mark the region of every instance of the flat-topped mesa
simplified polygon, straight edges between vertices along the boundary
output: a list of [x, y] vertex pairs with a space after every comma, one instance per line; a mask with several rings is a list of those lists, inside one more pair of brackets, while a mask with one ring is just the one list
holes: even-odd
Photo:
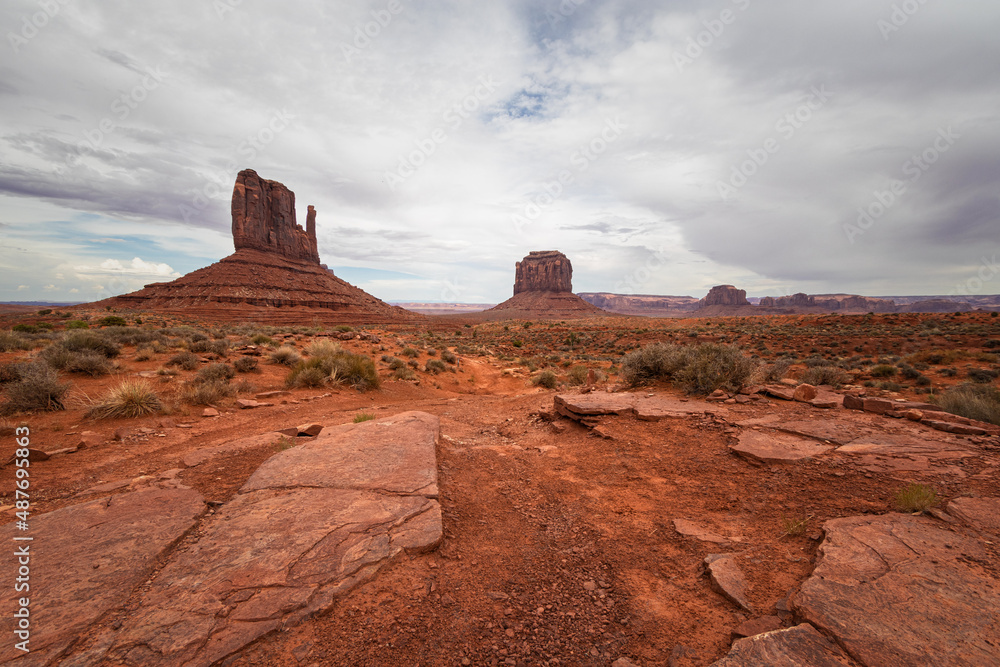
[[712, 288], [700, 304], [703, 307], [718, 305], [723, 306], [743, 306], [750, 305], [746, 298], [746, 291], [738, 289], [731, 285], [720, 285]]
[[286, 258], [319, 264], [315, 224], [315, 208], [309, 205], [306, 230], [296, 223], [295, 194], [281, 183], [260, 178], [256, 172], [247, 168], [238, 174], [233, 193], [232, 204], [232, 232], [236, 250], [251, 249], [276, 254]]
[[516, 262], [516, 275], [513, 293], [516, 295], [523, 292], [572, 292], [572, 266], [569, 259], [562, 253], [557, 251], [532, 251], [520, 262]]

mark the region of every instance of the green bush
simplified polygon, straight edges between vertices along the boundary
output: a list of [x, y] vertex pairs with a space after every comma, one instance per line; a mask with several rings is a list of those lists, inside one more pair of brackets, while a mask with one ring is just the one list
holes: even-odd
[[102, 327], [119, 326], [123, 327], [128, 325], [128, 322], [123, 317], [111, 315], [102, 318], [98, 321], [98, 325]]
[[353, 419], [353, 423], [361, 423], [367, 421], [374, 420], [376, 415], [369, 413], [357, 413]]
[[543, 371], [531, 378], [531, 383], [536, 386], [541, 386], [548, 389], [552, 389], [556, 388], [558, 383], [556, 374], [551, 371]]
[[879, 364], [873, 367], [872, 367], [869, 373], [872, 377], [891, 377], [895, 375], [897, 371], [896, 367], [890, 364]]
[[983, 384], [989, 384], [1000, 375], [997, 370], [987, 369], [970, 369], [967, 374], [968, 376], [973, 382]]
[[437, 359], [430, 359], [426, 362], [425, 369], [427, 371], [436, 374], [443, 372], [447, 370], [447, 366], [441, 361]]
[[802, 382], [813, 385], [830, 385], [836, 388], [850, 381], [850, 375], [841, 369], [833, 366], [818, 366], [807, 369], [802, 375], [800, 379]]
[[20, 333], [38, 333], [40, 330], [38, 326], [34, 325], [21, 323], [13, 326], [12, 331]]
[[577, 386], [585, 384], [587, 379], [588, 371], [587, 367], [582, 365], [576, 365], [571, 367], [567, 375], [568, 377], [568, 383], [572, 386]]
[[399, 353], [403, 356], [406, 356], [414, 358], [419, 356], [419, 352], [415, 349], [411, 347], [406, 347]]
[[308, 359], [297, 363], [286, 379], [286, 384], [291, 387], [308, 386], [319, 386], [326, 383], [346, 383], [360, 390], [374, 389], [380, 387], [380, 379], [372, 359], [364, 355], [350, 353], [337, 346], [324, 348], [315, 348], [316, 354]]
[[86, 321], [82, 320], [72, 320], [65, 323], [65, 329], [88, 329], [89, 325]]
[[319, 364], [310, 365], [309, 361], [298, 364], [300, 365], [291, 371], [286, 379], [286, 385], [289, 387], [299, 388], [310, 387], [321, 387], [331, 380], [331, 374]]
[[669, 343], [655, 343], [631, 352], [624, 357], [621, 364], [621, 371], [624, 381], [633, 386], [660, 379], [665, 380], [671, 380], [678, 371], [687, 366], [691, 361], [693, 354], [690, 347]]
[[92, 351], [100, 354], [108, 358], [115, 358], [120, 354], [121, 348], [117, 343], [105, 336], [103, 332], [81, 331], [72, 331], [64, 336], [62, 340], [57, 344], [71, 351]]
[[188, 371], [194, 370], [200, 366], [200, 362], [197, 356], [188, 351], [184, 351], [175, 355], [168, 360], [165, 365], [168, 366], [178, 366], [182, 369]]
[[254, 357], [246, 356], [242, 356], [234, 361], [234, 367], [237, 372], [244, 373], [251, 373], [260, 372], [258, 366], [258, 360]]
[[235, 376], [236, 372], [233, 366], [223, 363], [214, 363], [203, 367], [197, 373], [193, 382], [202, 383], [227, 382]]
[[1000, 390], [988, 384], [964, 384], [952, 388], [935, 398], [935, 402], [943, 409], [948, 412], [971, 419], [1000, 425]]
[[747, 384], [759, 367], [759, 363], [745, 355], [735, 346], [712, 343], [703, 343], [696, 348], [689, 364], [675, 373], [675, 380], [688, 394], [708, 394], [720, 388], [734, 391]]
[[301, 355], [291, 346], [281, 346], [269, 355], [270, 360], [274, 363], [289, 366], [294, 366], [302, 361]]
[[0, 413], [7, 414], [32, 410], [64, 410], [62, 399], [69, 388], [70, 384], [60, 382], [58, 373], [45, 363], [34, 362], [20, 366], [20, 379], [6, 386], [7, 401], [0, 406]]
[[108, 418], [132, 418], [156, 413], [162, 409], [162, 405], [156, 393], [148, 383], [140, 379], [126, 379], [112, 389], [88, 409], [86, 416], [99, 419]]
[[251, 344], [258, 346], [266, 345], [268, 346], [272, 346], [276, 344], [274, 339], [264, 334], [259, 333], [254, 335], [251, 339]]

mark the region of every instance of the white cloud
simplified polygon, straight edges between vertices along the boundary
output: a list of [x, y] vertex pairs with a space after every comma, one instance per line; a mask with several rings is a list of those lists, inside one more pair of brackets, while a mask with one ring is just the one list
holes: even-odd
[[79, 276], [90, 277], [102, 275], [115, 276], [153, 277], [158, 278], [176, 278], [182, 275], [165, 263], [157, 263], [147, 262], [136, 256], [127, 265], [116, 259], [106, 259], [97, 266], [90, 266], [82, 265], [73, 267]]

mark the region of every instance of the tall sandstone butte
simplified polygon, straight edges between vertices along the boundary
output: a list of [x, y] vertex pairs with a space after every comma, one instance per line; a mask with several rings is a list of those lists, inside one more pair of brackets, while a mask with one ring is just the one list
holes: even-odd
[[419, 316], [387, 304], [336, 276], [319, 262], [316, 237], [316, 210], [308, 206], [306, 229], [296, 224], [294, 193], [280, 183], [260, 178], [252, 169], [238, 173], [232, 200], [232, 228], [235, 253], [168, 283], [152, 283], [138, 291], [97, 302], [92, 306], [175, 313], [208, 320], [265, 321], [271, 324], [298, 324], [320, 322], [343, 322], [368, 323], [409, 320]]
[[746, 291], [735, 287], [731, 285], [720, 285], [712, 288], [703, 300], [703, 306], [746, 306], [750, 304], [746, 297]]
[[572, 292], [572, 266], [570, 261], [563, 253], [556, 251], [532, 251], [521, 261], [516, 263], [515, 285], [513, 291], [514, 295], [524, 292]]
[[232, 196], [232, 233], [236, 250], [249, 249], [278, 254], [289, 259], [298, 260], [319, 264], [315, 222], [315, 208], [309, 205], [306, 230], [296, 223], [295, 194], [281, 183], [260, 178], [254, 170], [246, 169], [238, 173]]

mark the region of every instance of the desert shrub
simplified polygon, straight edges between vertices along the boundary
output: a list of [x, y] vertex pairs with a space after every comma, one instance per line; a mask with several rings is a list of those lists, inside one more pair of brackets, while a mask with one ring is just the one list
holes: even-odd
[[425, 369], [427, 371], [436, 374], [443, 372], [447, 370], [447, 366], [441, 361], [437, 359], [430, 359], [426, 362]]
[[289, 366], [294, 366], [302, 361], [301, 355], [292, 346], [283, 345], [269, 355], [270, 360], [274, 363]]
[[458, 356], [454, 353], [447, 349], [441, 351], [441, 360], [449, 364], [457, 364], [458, 360]]
[[905, 379], [910, 380], [915, 380], [921, 375], [919, 371], [915, 368], [907, 364], [899, 364], [899, 372], [901, 376]]
[[[1000, 340], [994, 339], [990, 339], [984, 342], [983, 347], [987, 349], [992, 349], [1000, 347]], [[992, 313], [991, 316], [996, 316], [996, 313]]]
[[189, 351], [196, 353], [210, 353], [222, 356], [226, 355], [229, 349], [229, 343], [225, 340], [206, 340], [193, 341], [189, 346]]
[[897, 371], [896, 367], [890, 364], [878, 364], [871, 368], [869, 374], [873, 377], [891, 377], [895, 375]]
[[102, 329], [100, 333], [106, 340], [112, 341], [120, 345], [127, 345], [136, 346], [155, 342], [164, 343], [168, 340], [162, 333], [145, 329], [119, 326], [113, 326]]
[[568, 384], [572, 386], [577, 386], [585, 384], [588, 373], [587, 367], [582, 365], [576, 365], [571, 367], [567, 375]]
[[403, 356], [411, 357], [415, 357], [419, 356], [419, 352], [415, 349], [411, 347], [406, 347], [399, 353]]
[[223, 363], [214, 363], [201, 368], [197, 373], [193, 382], [200, 383], [227, 382], [235, 376], [236, 372], [233, 366]]
[[237, 372], [244, 373], [249, 373], [260, 372], [258, 366], [258, 361], [256, 358], [248, 356], [242, 356], [234, 361], [234, 367]]
[[838, 387], [850, 381], [850, 375], [843, 370], [833, 366], [817, 366], [806, 370], [802, 375], [800, 380], [805, 383], [815, 385], [830, 385], [834, 387]]
[[119, 345], [101, 332], [91, 331], [72, 331], [56, 344], [74, 352], [89, 350], [100, 354], [108, 358], [113, 358], [118, 356], [121, 350]]
[[812, 368], [826, 366], [830, 364], [827, 360], [821, 357], [813, 355], [803, 360], [804, 365], [808, 368]]
[[122, 317], [113, 315], [109, 315], [102, 318], [98, 321], [98, 325], [102, 327], [119, 326], [127, 326], [127, 321]]
[[672, 379], [675, 374], [691, 362], [693, 355], [691, 348], [669, 343], [654, 343], [638, 350], [631, 352], [624, 357], [621, 364], [621, 370], [624, 381], [631, 385], [638, 385], [656, 379]]
[[179, 366], [182, 370], [190, 371], [199, 367], [200, 363], [198, 357], [189, 351], [184, 351], [173, 356], [166, 362], [166, 366]]
[[75, 329], [88, 329], [89, 325], [86, 321], [82, 320], [72, 320], [65, 323], [65, 328], [70, 330]]
[[38, 316], [39, 315], [48, 315], [52, 313], [52, 309], [44, 309], [37, 311]]
[[329, 340], [318, 340], [311, 343], [306, 349], [307, 354], [311, 357], [332, 357], [344, 352], [342, 346], [337, 342]]
[[778, 382], [786, 376], [792, 363], [791, 357], [780, 357], [770, 364], [766, 364], [761, 368], [760, 375], [763, 382]]
[[7, 401], [0, 406], [0, 414], [8, 414], [33, 410], [64, 410], [62, 399], [69, 388], [70, 384], [60, 382], [58, 373], [45, 363], [34, 362], [20, 366], [20, 379], [6, 386]]
[[13, 362], [15, 363], [8, 363], [0, 364], [0, 385], [3, 385], [19, 381], [22, 377], [22, 371], [23, 363]]
[[26, 338], [16, 333], [5, 331], [0, 331], [0, 352], [5, 352], [23, 350], [30, 350], [33, 346], [32, 342]]
[[886, 391], [893, 392], [897, 392], [903, 389], [902, 385], [898, 383], [890, 381], [882, 381], [875, 386], [880, 389]]
[[438, 352], [436, 349], [431, 348], [427, 350], [428, 357], [429, 356], [437, 356]]
[[145, 346], [137, 349], [134, 359], [135, 361], [142, 362], [150, 360], [154, 356], [155, 350], [151, 347]]
[[1000, 425], [1000, 390], [988, 384], [964, 384], [952, 388], [935, 398], [935, 402], [947, 412], [968, 418]]
[[12, 329], [13, 332], [30, 334], [39, 332], [40, 328], [36, 325], [22, 323], [13, 326]]
[[1000, 372], [990, 369], [980, 369], [970, 369], [967, 374], [970, 380], [977, 383], [984, 384], [990, 383], [1000, 375]]
[[746, 384], [752, 377], [759, 366], [758, 362], [745, 355], [735, 346], [712, 343], [704, 343], [696, 347], [689, 363], [675, 374], [675, 381], [689, 394], [707, 394], [719, 388], [735, 390]]
[[371, 413], [357, 413], [353, 419], [353, 423], [361, 423], [366, 421], [375, 420], [375, 415]]
[[309, 387], [318, 387], [322, 386], [332, 379], [329, 370], [323, 368], [321, 364], [311, 364], [308, 362], [302, 362], [291, 371], [285, 380], [288, 387], [300, 388]]
[[399, 380], [411, 380], [416, 379], [417, 376], [415, 372], [409, 368], [405, 366], [393, 370], [393, 378]]
[[387, 361], [390, 370], [398, 370], [406, 367], [406, 362], [401, 359], [394, 357], [390, 357]]
[[89, 375], [93, 377], [97, 377], [109, 374], [114, 371], [115, 367], [111, 361], [99, 353], [91, 351], [82, 351], [78, 352], [70, 353], [71, 357], [63, 370], [70, 372], [80, 373]]
[[150, 385], [142, 379], [124, 379], [120, 384], [111, 389], [102, 397], [90, 406], [86, 416], [99, 419], [108, 418], [132, 418], [159, 412], [163, 406], [157, 395]]
[[207, 382], [203, 383], [190, 383], [185, 386], [183, 393], [183, 399], [187, 402], [196, 405], [210, 405], [216, 403], [224, 398], [230, 397], [236, 394], [236, 388], [227, 382]]
[[931, 487], [921, 484], [911, 483], [898, 491], [895, 495], [895, 503], [897, 508], [903, 511], [912, 512], [922, 512], [936, 505], [939, 501], [936, 493]]
[[276, 344], [274, 339], [266, 335], [261, 333], [256, 333], [250, 340], [253, 345], [261, 346], [263, 345], [272, 346]]
[[554, 389], [558, 385], [556, 374], [551, 371], [543, 371], [531, 378], [531, 383], [536, 386], [540, 386], [549, 389]]
[[373, 389], [380, 387], [380, 381], [374, 362], [370, 357], [351, 353], [341, 349], [337, 353], [312, 357], [297, 364], [286, 379], [286, 384], [293, 387], [304, 386], [318, 386], [331, 382], [343, 382], [361, 390]]

